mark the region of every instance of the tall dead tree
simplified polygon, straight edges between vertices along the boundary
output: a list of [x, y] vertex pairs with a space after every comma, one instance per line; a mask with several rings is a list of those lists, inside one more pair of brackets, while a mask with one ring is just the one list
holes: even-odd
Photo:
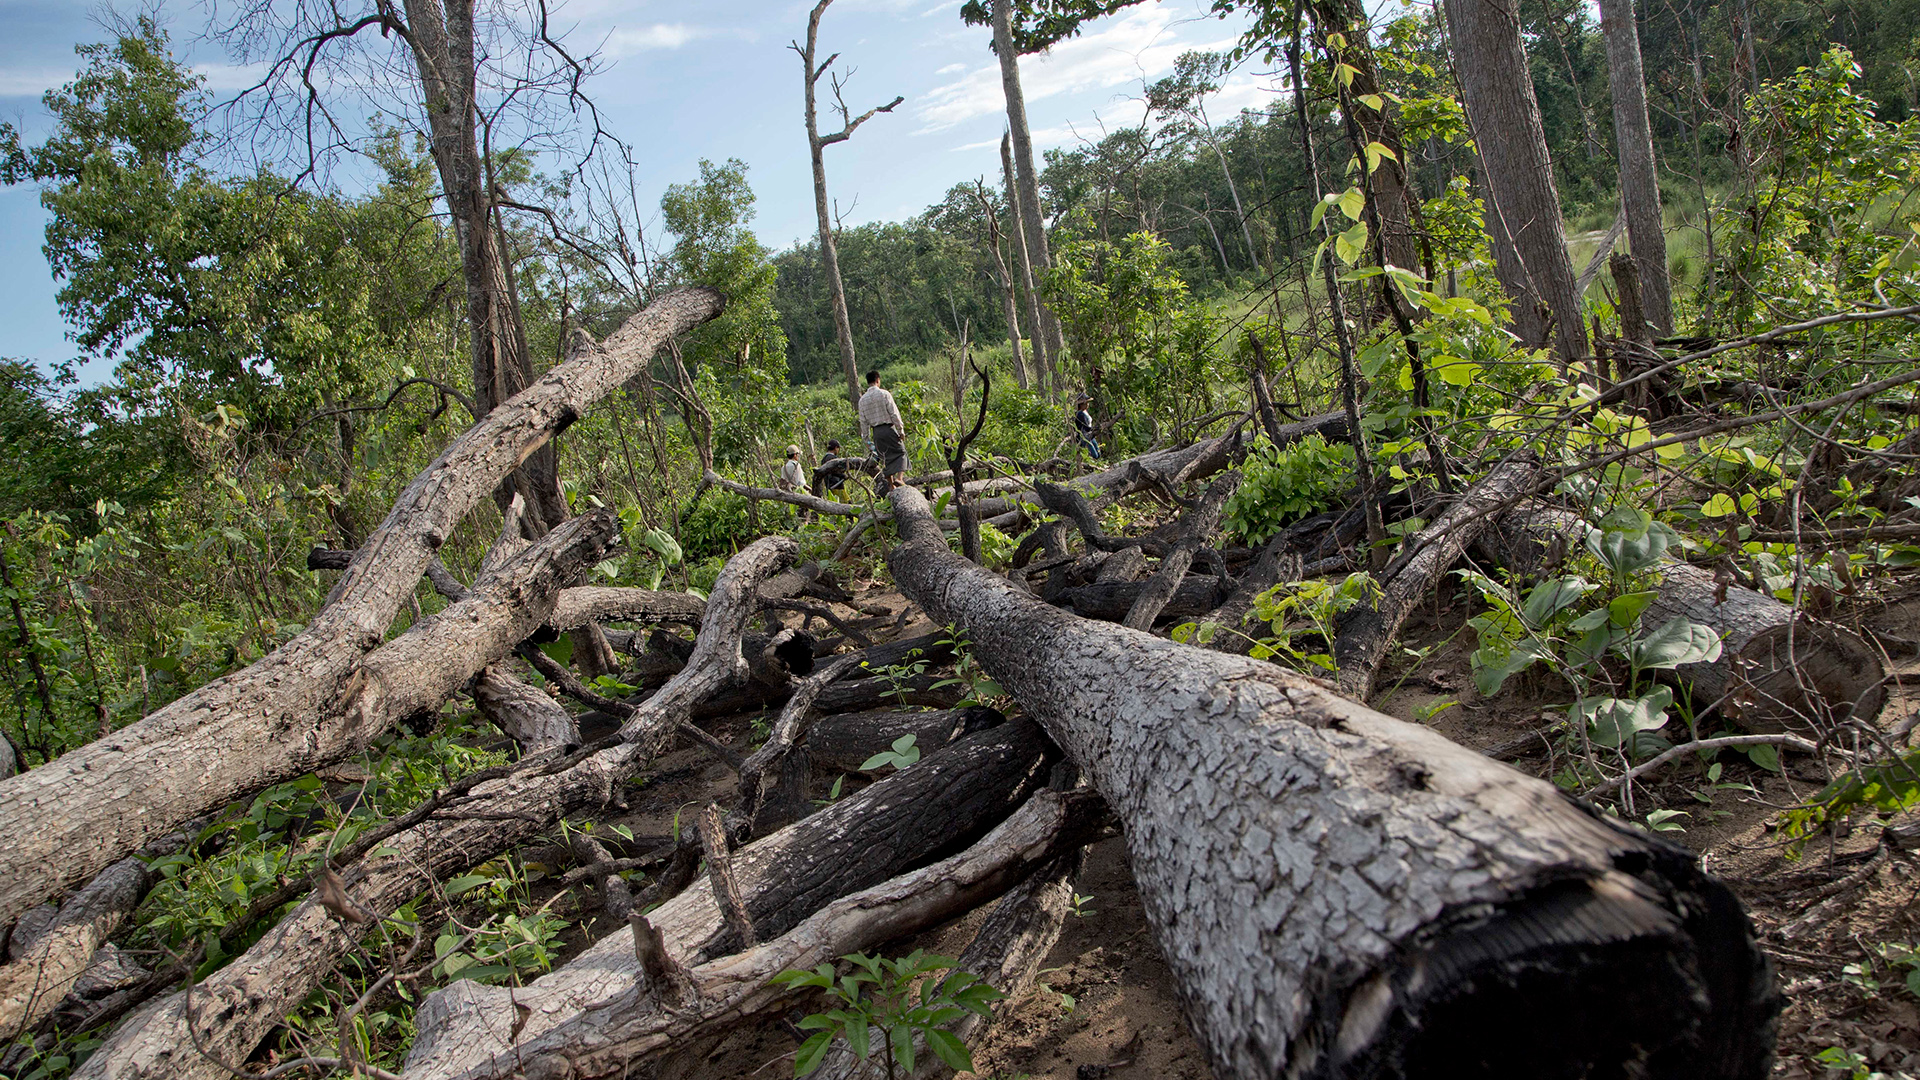
[[1612, 96], [1622, 204], [1627, 222], [1629, 246], [1639, 271], [1641, 300], [1646, 321], [1658, 335], [1672, 332], [1672, 312], [1661, 201], [1657, 181], [1643, 71], [1633, 0], [1599, 0]]
[[979, 663], [1029, 711], [1108, 802], [1123, 828], [1140, 894], [1196, 1036], [1217, 1078], [1670, 1075], [1759, 1079], [1769, 1072], [1779, 994], [1740, 903], [1685, 851], [1602, 818], [1546, 782], [1527, 777], [1437, 735], [1334, 695], [1321, 683], [1278, 667], [1068, 615], [950, 552], [917, 489], [898, 488], [890, 495], [901, 543], [888, 558], [896, 581], [933, 619], [966, 629]]
[[1044, 320], [1042, 303], [1039, 296], [1032, 254], [1029, 248], [1011, 148], [1011, 131], [1003, 134], [1000, 146], [1003, 182], [1014, 224], [1012, 239], [1014, 263], [1025, 298], [1029, 341], [1032, 351], [1034, 380], [1044, 394], [1056, 382], [1040, 328]]
[[1529, 345], [1544, 346], [1552, 338], [1561, 366], [1584, 361], [1588, 355], [1587, 337], [1566, 244], [1559, 200], [1522, 36], [1517, 0], [1449, 0], [1445, 4], [1450, 48], [1486, 185], [1487, 225], [1495, 255], [1496, 273], [1514, 305], [1515, 326]]
[[[972, 193], [980, 208], [986, 230], [985, 243], [993, 259], [998, 282], [1001, 286], [1003, 316], [1007, 324], [1012, 366], [1017, 384], [1023, 391], [1029, 387], [1029, 376], [1022, 348], [1016, 286], [1013, 275], [1003, 254], [1001, 229], [998, 210], [989, 196], [984, 182], [977, 181]], [[1007, 143], [1003, 138], [1003, 152]]]
[[[1036, 280], [1051, 264], [1031, 140], [1018, 64], [1019, 53], [1013, 38], [1011, 18], [1012, 0], [992, 0], [993, 43], [1000, 67], [1007, 111], [1015, 180], [1015, 202], [1029, 261]], [[1034, 329], [1035, 350], [1041, 357], [1051, 391], [1057, 395], [1061, 390], [1059, 369], [1063, 344], [1057, 318], [1036, 300], [1039, 321]]]
[[869, 109], [855, 118], [843, 98], [844, 81], [836, 75], [829, 79], [835, 105], [843, 121], [840, 131], [822, 135], [818, 126], [818, 82], [826, 75], [839, 54], [830, 54], [823, 62], [815, 62], [819, 24], [831, 0], [820, 0], [810, 11], [805, 43], [790, 42], [790, 48], [798, 54], [803, 64], [805, 126], [808, 138], [823, 269], [828, 282], [833, 317], [850, 404], [857, 408], [861, 385], [844, 288], [839, 271], [832, 216], [828, 198], [823, 154], [826, 147], [849, 139], [854, 131], [877, 113], [890, 112], [905, 99], [899, 95], [888, 104]]

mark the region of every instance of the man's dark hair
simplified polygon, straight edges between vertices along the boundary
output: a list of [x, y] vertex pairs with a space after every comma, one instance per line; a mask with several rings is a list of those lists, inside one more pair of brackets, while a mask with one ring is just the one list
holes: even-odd
[[866, 380], [869, 386], [878, 384], [881, 376], [879, 370], [871, 370], [866, 373]]

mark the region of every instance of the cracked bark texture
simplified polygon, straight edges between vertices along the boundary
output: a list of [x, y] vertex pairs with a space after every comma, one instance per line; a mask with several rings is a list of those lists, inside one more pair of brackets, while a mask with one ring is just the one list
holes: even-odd
[[[733, 853], [731, 863], [752, 923], [764, 937], [782, 936], [830, 902], [960, 848], [984, 835], [1045, 783], [1053, 751], [1045, 736], [1030, 722], [1012, 722], [971, 735], [868, 788]], [[510, 1063], [515, 1049], [590, 1010], [599, 1010], [634, 985], [639, 974], [630, 927], [605, 936], [568, 964], [519, 989], [496, 988], [460, 981], [427, 997], [417, 1017], [418, 1032], [406, 1067], [409, 1080], [440, 1080], [499, 1058]], [[674, 957], [690, 968], [742, 948], [709, 888], [690, 888], [648, 915]]]
[[1123, 826], [1142, 900], [1196, 1036], [1218, 1077], [1589, 1076], [1764, 1077], [1770, 1065], [1778, 991], [1738, 901], [1681, 850], [1607, 822], [1560, 792], [1434, 734], [1339, 697], [1318, 682], [1275, 667], [1077, 618], [1031, 599], [948, 553], [915, 490], [890, 495], [904, 543], [889, 558], [896, 582], [934, 618], [966, 628], [981, 664], [1025, 706], [1105, 797]]
[[247, 669], [208, 684], [119, 731], [35, 769], [0, 782], [0, 831], [12, 839], [0, 852], [0, 925], [9, 923], [28, 908], [90, 879], [102, 869], [200, 813], [347, 756], [357, 740], [339, 737], [339, 726], [354, 719], [323, 708], [344, 692], [355, 668], [383, 639], [396, 614], [453, 528], [533, 451], [644, 365], [664, 341], [720, 314], [724, 300], [711, 289], [684, 289], [668, 294], [631, 318], [605, 342], [558, 366], [467, 430], [407, 486], [382, 525], [357, 552], [323, 607], [296, 637]]

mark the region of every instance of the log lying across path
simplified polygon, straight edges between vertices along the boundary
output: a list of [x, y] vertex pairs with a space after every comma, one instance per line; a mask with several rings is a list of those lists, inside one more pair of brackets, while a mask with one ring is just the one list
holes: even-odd
[[[1820, 735], [1848, 717], [1871, 723], [1886, 703], [1885, 670], [1877, 650], [1847, 628], [1796, 613], [1794, 606], [1730, 582], [1723, 589], [1710, 571], [1667, 557], [1655, 568], [1661, 579], [1658, 598], [1642, 614], [1642, 625], [1652, 629], [1679, 615], [1712, 628], [1723, 636], [1723, 651], [1718, 661], [1681, 665], [1674, 674], [1690, 687], [1697, 709], [1713, 707], [1747, 731], [1765, 734], [1793, 731]], [[1561, 554], [1580, 550], [1589, 526], [1572, 512], [1530, 502], [1507, 512], [1481, 544], [1492, 562], [1520, 573], [1533, 574], [1548, 570]]]
[[402, 604], [457, 524], [532, 452], [647, 363], [665, 341], [718, 315], [724, 306], [718, 292], [687, 288], [668, 294], [629, 320], [605, 342], [558, 366], [466, 431], [411, 483], [341, 577], [327, 603], [293, 639], [251, 667], [208, 684], [127, 727], [31, 771], [0, 781], [0, 832], [10, 839], [0, 850], [0, 925], [9, 924], [27, 909], [87, 881], [107, 866], [199, 814], [260, 788], [345, 758], [377, 733], [359, 707], [338, 708], [370, 674], [359, 667], [366, 654], [380, 645]]
[[1189, 647], [1125, 628], [1080, 619], [1044, 604], [949, 553], [915, 490], [890, 495], [903, 543], [889, 558], [895, 581], [934, 618], [966, 629], [977, 660], [1038, 719], [1109, 803], [1124, 829], [1139, 890], [1197, 1036], [1217, 1077], [1643, 1076], [1760, 1079], [1769, 1070], [1779, 993], [1739, 902], [1682, 850], [1603, 819], [1547, 783], [1526, 777], [1422, 728], [1371, 711], [1277, 666]]

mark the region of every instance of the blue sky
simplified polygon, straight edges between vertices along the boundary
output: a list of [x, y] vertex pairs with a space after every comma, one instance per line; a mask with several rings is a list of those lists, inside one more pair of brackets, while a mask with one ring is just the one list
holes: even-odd
[[[755, 226], [763, 242], [779, 250], [815, 231], [802, 113], [800, 61], [786, 46], [803, 35], [811, 0], [553, 0], [554, 24], [572, 50], [598, 51], [608, 66], [588, 83], [609, 130], [635, 147], [643, 201], [651, 209], [665, 185], [693, 178], [701, 159], [747, 161], [760, 210]], [[894, 113], [875, 117], [848, 142], [827, 149], [828, 185], [848, 224], [910, 217], [941, 197], [952, 184], [981, 176], [996, 179], [1004, 106], [988, 31], [961, 23], [958, 0], [836, 0], [821, 23], [820, 52], [841, 52], [839, 70], [854, 69], [846, 97], [856, 112], [903, 94], [907, 99]], [[1241, 27], [1206, 15], [1207, 0], [1150, 0], [1021, 65], [1032, 127], [1042, 149], [1100, 135], [1101, 128], [1138, 121], [1141, 83], [1168, 73], [1180, 51], [1230, 46]], [[104, 39], [103, 10], [55, 0], [0, 0], [0, 115], [33, 140], [47, 128], [38, 95], [71, 79], [78, 65], [74, 44]], [[76, 356], [54, 303], [55, 286], [40, 250], [46, 218], [30, 188], [0, 188], [0, 354], [56, 363]], [[253, 73], [203, 37], [210, 9], [196, 0], [149, 0], [177, 48], [219, 93], [250, 84]], [[1240, 72], [1209, 106], [1216, 118], [1265, 103], [1271, 92], [1256, 75]]]

